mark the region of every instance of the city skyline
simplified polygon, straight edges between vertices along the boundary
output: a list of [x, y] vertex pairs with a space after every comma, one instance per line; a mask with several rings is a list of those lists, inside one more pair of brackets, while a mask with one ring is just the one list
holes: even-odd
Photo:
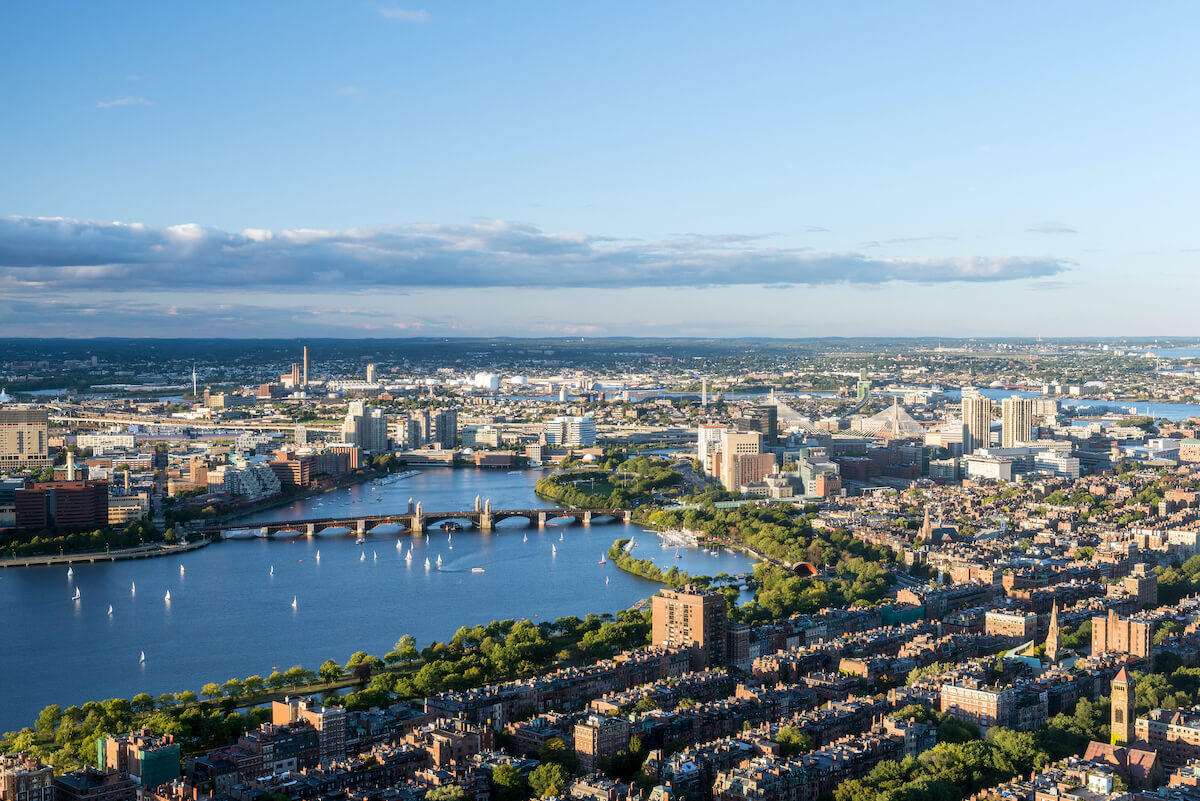
[[1198, 114], [1183, 98], [1197, 68], [1185, 35], [1200, 12], [1181, 3], [1134, 9], [1111, 4], [967, 9], [940, 3], [913, 9], [766, 4], [733, 12], [719, 5], [612, 5], [600, 11], [543, 4], [516, 13], [486, 4], [432, 5], [364, 4], [178, 8], [132, 3], [116, 11], [80, 4], [0, 10], [4, 96], [18, 123], [0, 132], [9, 159], [0, 189], [0, 334], [199, 336], [1003, 336], [1186, 335], [1184, 290], [1105, 316], [1126, 284], [1189, 289], [1199, 247], [1190, 229], [1189, 188], [1198, 178], [1189, 136]]

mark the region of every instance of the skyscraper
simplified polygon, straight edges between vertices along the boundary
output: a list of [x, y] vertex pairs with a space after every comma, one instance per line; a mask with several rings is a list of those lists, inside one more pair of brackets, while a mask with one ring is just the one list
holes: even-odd
[[376, 364], [371, 363], [366, 366], [366, 382], [373, 385], [376, 381]]
[[711, 455], [719, 450], [721, 438], [727, 431], [727, 427], [719, 424], [699, 424], [697, 434], [697, 458], [701, 465], [701, 470], [706, 472], [711, 469], [710, 460]]
[[1032, 438], [1033, 400], [1017, 397], [1004, 398], [1001, 403], [1002, 419], [1002, 426], [1001, 447], [1006, 448], [1016, 447], [1021, 443], [1029, 442]]
[[742, 418], [737, 421], [737, 430], [742, 431], [756, 431], [762, 435], [766, 446], [774, 446], [778, 438], [778, 424], [777, 420], [778, 410], [774, 404], [758, 404], [751, 407]]
[[726, 662], [727, 603], [724, 595], [717, 592], [698, 590], [688, 585], [678, 590], [662, 589], [652, 597], [652, 641], [654, 645], [690, 649], [693, 670]]
[[352, 401], [348, 406], [347, 416], [341, 428], [342, 439], [345, 444], [356, 445], [364, 451], [380, 452], [386, 450], [388, 445], [388, 437], [387, 418], [380, 409], [366, 410], [362, 401]]
[[48, 452], [48, 416], [45, 408], [0, 408], [0, 474], [23, 471], [30, 468], [45, 468], [51, 464]]
[[977, 393], [971, 393], [964, 391], [962, 398], [963, 440], [963, 452], [965, 456], [981, 448], [986, 448], [990, 446], [990, 432], [992, 409], [992, 400]]
[[303, 346], [303, 386], [307, 387], [308, 383], [308, 355], [307, 346]]

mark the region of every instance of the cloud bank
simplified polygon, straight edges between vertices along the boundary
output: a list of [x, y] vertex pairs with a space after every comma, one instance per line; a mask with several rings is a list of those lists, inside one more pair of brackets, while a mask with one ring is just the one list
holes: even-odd
[[191, 224], [164, 227], [58, 218], [0, 217], [0, 291], [132, 291], [184, 289], [232, 289], [290, 291], [481, 287], [602, 288], [773, 285], [880, 284], [893, 281], [926, 283], [1010, 281], [1059, 275], [1069, 269], [1069, 262], [1053, 258], [981, 256], [942, 258], [886, 258], [854, 252], [828, 252], [763, 246], [756, 237], [737, 235], [689, 235], [659, 242], [632, 241], [572, 232], [547, 233], [532, 224], [492, 221], [469, 225], [422, 224], [337, 231], [247, 229], [236, 234]]

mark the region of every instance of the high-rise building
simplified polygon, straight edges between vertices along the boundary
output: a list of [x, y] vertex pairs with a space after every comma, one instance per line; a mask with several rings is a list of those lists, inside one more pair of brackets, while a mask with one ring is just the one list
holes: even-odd
[[726, 663], [727, 605], [724, 595], [717, 592], [698, 590], [689, 584], [678, 590], [662, 589], [652, 599], [652, 641], [654, 645], [689, 649], [693, 670]]
[[347, 415], [341, 430], [343, 443], [357, 446], [364, 451], [378, 452], [387, 450], [388, 442], [387, 418], [380, 409], [366, 410], [362, 401], [351, 401], [348, 407]]
[[1135, 685], [1123, 666], [1112, 681], [1110, 698], [1111, 708], [1111, 744], [1116, 745], [1129, 745], [1136, 741]]
[[702, 471], [711, 471], [711, 456], [719, 450], [722, 435], [728, 430], [726, 426], [718, 424], [699, 424], [697, 434], [697, 459], [701, 466]]
[[75, 530], [97, 529], [108, 525], [108, 481], [84, 481], [61, 481], [33, 483], [14, 492], [16, 526], [21, 529], [34, 530], [55, 528]]
[[376, 364], [371, 363], [366, 366], [366, 383], [371, 384], [376, 383]]
[[1106, 653], [1128, 654], [1152, 663], [1152, 636], [1154, 624], [1147, 620], [1140, 620], [1135, 617], [1123, 619], [1116, 615], [1115, 611], [1110, 610], [1107, 617], [1091, 617], [1092, 655], [1097, 656]]
[[48, 452], [48, 416], [45, 408], [27, 407], [0, 408], [0, 473], [22, 472], [28, 469], [49, 467], [51, 463]]
[[547, 444], [553, 446], [578, 447], [589, 447], [595, 444], [597, 436], [595, 420], [590, 417], [568, 416], [558, 416], [546, 422], [544, 431]]
[[303, 386], [308, 387], [308, 370], [309, 364], [307, 346], [303, 346], [303, 374], [302, 378]]
[[768, 447], [776, 444], [778, 437], [778, 408], [773, 404], [758, 404], [751, 407], [742, 418], [737, 421], [737, 430], [744, 432], [757, 432], [762, 435], [764, 442]]
[[1002, 423], [1001, 446], [1005, 448], [1013, 448], [1031, 441], [1033, 428], [1033, 400], [1018, 397], [1004, 398], [1001, 403]]
[[757, 481], [774, 471], [775, 463], [774, 455], [762, 453], [763, 435], [759, 432], [736, 432], [726, 431], [721, 434], [719, 454], [713, 456], [713, 471], [726, 489], [735, 492], [741, 487], [753, 481]]
[[992, 400], [977, 393], [964, 392], [962, 399], [963, 437], [963, 455], [971, 454], [978, 449], [990, 447], [990, 433], [992, 410]]
[[444, 449], [452, 449], [457, 446], [459, 437], [457, 409], [445, 409], [431, 416], [430, 421], [431, 430], [428, 436], [428, 440], [439, 445]]
[[53, 801], [52, 785], [53, 771], [52, 766], [44, 764], [26, 752], [0, 755], [0, 801]]

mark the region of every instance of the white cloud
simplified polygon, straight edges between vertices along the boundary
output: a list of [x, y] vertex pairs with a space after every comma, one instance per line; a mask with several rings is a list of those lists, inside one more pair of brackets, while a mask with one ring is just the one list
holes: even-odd
[[143, 97], [124, 96], [126, 97], [105, 101], [99, 101], [96, 108], [107, 108], [120, 107], [133, 105], [152, 106], [153, 102]]
[[1073, 234], [1078, 233], [1077, 229], [1060, 222], [1046, 221], [1033, 224], [1027, 227], [1028, 232], [1047, 234]]
[[396, 21], [414, 23], [423, 23], [428, 21], [430, 17], [429, 13], [424, 10], [411, 10], [385, 7], [381, 7], [377, 10], [383, 17]]
[[333, 231], [315, 229], [227, 232], [188, 223], [164, 228], [58, 218], [0, 217], [0, 286], [36, 286], [49, 291], [103, 290], [136, 292], [154, 289], [261, 289], [302, 291], [334, 282], [345, 291], [431, 287], [529, 287], [558, 288], [689, 287], [750, 285], [807, 286], [834, 284], [877, 285], [887, 283], [999, 282], [1061, 275], [1070, 263], [1053, 257], [993, 256], [882, 258], [858, 252], [830, 252], [765, 246], [760, 237], [734, 234], [680, 236], [656, 242], [634, 242], [579, 232], [544, 232], [535, 225], [496, 220], [469, 225], [428, 224]]

